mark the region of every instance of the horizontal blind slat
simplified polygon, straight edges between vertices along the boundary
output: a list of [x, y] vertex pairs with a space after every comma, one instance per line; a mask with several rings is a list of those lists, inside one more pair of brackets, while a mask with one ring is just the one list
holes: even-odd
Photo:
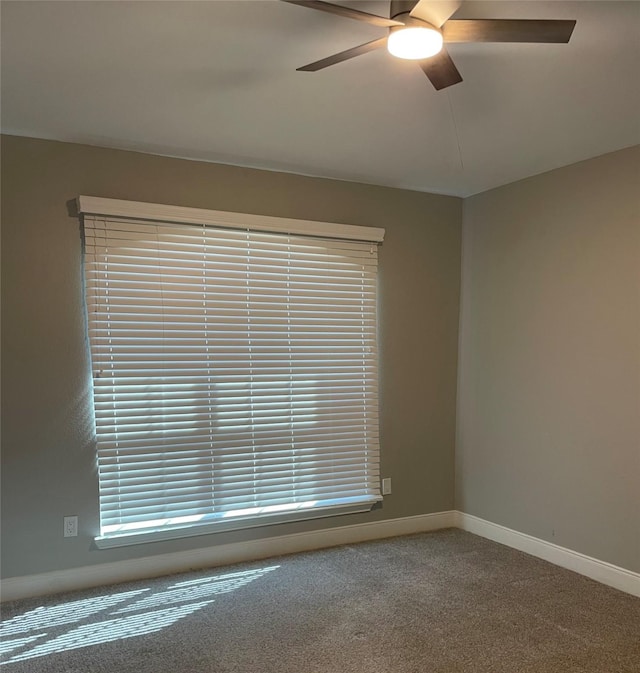
[[378, 500], [379, 462], [377, 395], [376, 294], [377, 253], [372, 243], [193, 225], [181, 225], [89, 216], [84, 218], [86, 298], [93, 369], [102, 534], [114, 533], [121, 525], [133, 531], [184, 519], [184, 526], [204, 518], [249, 512], [265, 513], [303, 503], [305, 507], [322, 507]]

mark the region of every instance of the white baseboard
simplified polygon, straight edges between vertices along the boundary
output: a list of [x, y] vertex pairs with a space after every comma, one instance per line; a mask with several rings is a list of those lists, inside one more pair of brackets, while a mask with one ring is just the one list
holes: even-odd
[[524, 552], [583, 575], [602, 583], [636, 596], [640, 596], [640, 573], [636, 573], [557, 545], [462, 512], [456, 512], [456, 527]]
[[428, 531], [455, 526], [457, 514], [454, 510], [436, 513], [344, 526], [237, 543], [233, 543], [118, 562], [112, 562], [53, 572], [5, 579], [1, 584], [2, 601], [13, 600], [160, 576], [172, 573], [262, 559], [281, 555]]
[[13, 600], [160, 576], [172, 573], [262, 559], [288, 554], [451, 527], [459, 528], [532, 555], [633, 595], [640, 596], [640, 574], [636, 573], [528, 535], [459, 511], [446, 511], [437, 513], [332, 528], [173, 553], [21, 577], [8, 578], [1, 582], [2, 601]]

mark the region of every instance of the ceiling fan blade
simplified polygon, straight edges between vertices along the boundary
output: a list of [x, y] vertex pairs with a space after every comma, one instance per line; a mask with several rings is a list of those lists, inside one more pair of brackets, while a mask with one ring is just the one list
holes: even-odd
[[349, 18], [369, 23], [375, 25], [385, 27], [405, 25], [401, 22], [383, 17], [337, 5], [319, 0], [281, 0], [284, 2], [330, 13], [346, 18]]
[[462, 4], [462, 0], [420, 0], [409, 13], [413, 17], [425, 21], [439, 28], [457, 11]]
[[298, 71], [316, 71], [341, 62], [369, 52], [385, 46], [387, 38], [383, 37], [361, 45], [352, 48], [296, 69]]
[[443, 48], [439, 53], [432, 57], [419, 61], [420, 66], [431, 82], [436, 90], [440, 90], [463, 81], [460, 74], [447, 51]]
[[575, 20], [482, 19], [472, 20], [465, 20], [451, 19], [445, 23], [442, 29], [445, 42], [497, 42], [536, 43], [568, 43], [576, 23]]

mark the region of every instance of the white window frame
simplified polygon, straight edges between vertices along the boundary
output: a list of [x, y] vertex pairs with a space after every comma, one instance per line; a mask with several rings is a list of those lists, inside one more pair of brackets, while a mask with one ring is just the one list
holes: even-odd
[[[201, 225], [223, 228], [298, 235], [305, 236], [368, 242], [375, 245], [383, 241], [385, 230], [378, 228], [246, 214], [119, 200], [87, 196], [80, 196], [77, 200], [78, 213], [83, 216], [102, 217], [113, 219], [121, 218], [143, 222]], [[186, 527], [178, 527], [148, 532], [137, 530], [130, 534], [120, 534], [112, 536], [97, 536], [95, 540], [98, 548], [105, 548], [173, 538], [199, 535], [215, 532], [267, 525], [277, 523], [316, 518], [348, 513], [368, 511], [382, 496], [378, 494], [367, 503], [359, 503], [326, 509], [295, 510], [265, 518], [238, 520]]]

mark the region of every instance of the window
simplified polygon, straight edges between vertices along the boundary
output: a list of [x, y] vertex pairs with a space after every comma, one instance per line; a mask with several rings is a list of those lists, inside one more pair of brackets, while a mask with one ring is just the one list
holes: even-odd
[[84, 223], [86, 296], [92, 364], [99, 479], [101, 529], [97, 545], [108, 546], [357, 511], [367, 511], [380, 499], [377, 391], [376, 308], [377, 247], [384, 230], [82, 197], [78, 200]]

